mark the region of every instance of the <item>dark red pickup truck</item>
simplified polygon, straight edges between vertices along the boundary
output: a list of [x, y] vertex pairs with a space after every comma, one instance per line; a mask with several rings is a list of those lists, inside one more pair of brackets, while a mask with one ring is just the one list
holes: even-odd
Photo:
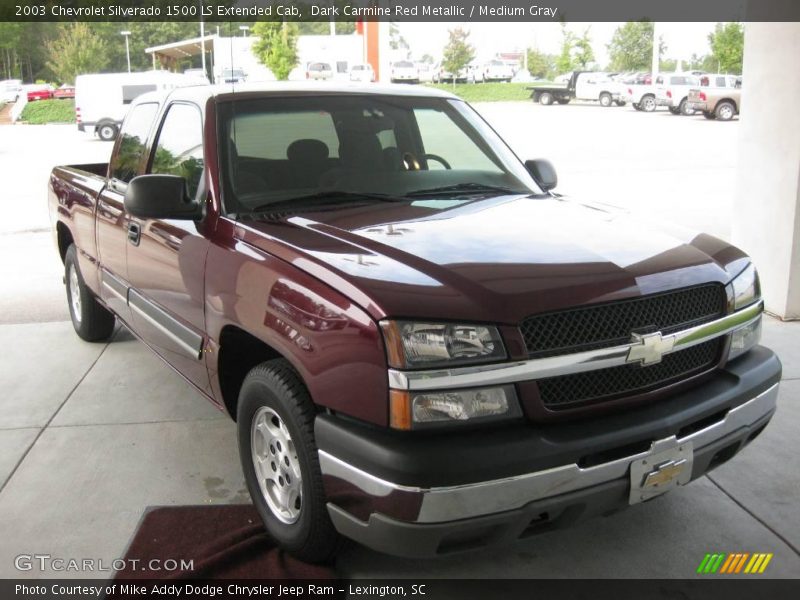
[[321, 560], [336, 551], [340, 533], [381, 551], [411, 556], [436, 555], [518, 539], [659, 496], [729, 459], [760, 433], [774, 414], [781, 366], [773, 352], [759, 345], [763, 307], [756, 270], [743, 252], [706, 234], [682, 240], [553, 193], [556, 173], [545, 160], [521, 161], [469, 105], [450, 95], [426, 88], [352, 87], [306, 84], [227, 91], [203, 86], [141, 96], [131, 105], [109, 164], [57, 167], [49, 180], [51, 214], [66, 275], [67, 298], [76, 332], [87, 341], [107, 339], [117, 318], [213, 403], [236, 419], [243, 470], [252, 497], [270, 533], [287, 549], [308, 560]]

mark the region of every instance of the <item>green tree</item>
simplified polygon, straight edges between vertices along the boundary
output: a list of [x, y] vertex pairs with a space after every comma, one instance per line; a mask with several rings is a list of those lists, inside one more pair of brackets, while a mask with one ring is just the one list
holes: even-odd
[[[654, 28], [654, 23], [647, 21], [628, 22], [617, 28], [612, 37], [611, 41], [607, 46], [611, 62], [611, 69], [617, 71], [634, 71], [649, 70], [652, 63]], [[666, 45], [659, 39], [659, 54], [663, 54], [666, 50]]]
[[717, 22], [714, 32], [710, 33], [708, 37], [713, 61], [717, 63], [720, 71], [727, 73], [741, 74], [743, 61], [744, 41], [744, 26], [740, 23], [733, 22], [723, 24]]
[[567, 29], [566, 25], [563, 21], [561, 24], [562, 30], [562, 43], [560, 53], [555, 62], [556, 69], [560, 75], [575, 70], [575, 65], [572, 52], [575, 41], [575, 35]]
[[591, 43], [591, 39], [589, 35], [590, 28], [587, 28], [581, 37], [575, 38], [573, 48], [574, 46], [574, 62], [581, 70], [585, 70], [589, 64], [595, 62], [595, 57]]
[[445, 70], [453, 75], [455, 82], [455, 77], [461, 69], [465, 68], [474, 59], [474, 47], [468, 42], [469, 32], [460, 27], [449, 30], [449, 40], [443, 51], [443, 57], [442, 64]]
[[263, 64], [269, 68], [278, 80], [286, 80], [292, 70], [298, 63], [297, 43], [298, 27], [296, 23], [287, 21], [279, 22], [260, 21], [253, 27], [253, 35], [260, 37], [253, 45], [252, 50], [257, 59]]
[[95, 33], [88, 23], [82, 22], [73, 22], [63, 26], [59, 36], [47, 45], [48, 61], [46, 65], [59, 81], [74, 83], [77, 74], [100, 72], [106, 67], [109, 61], [107, 54], [108, 45], [100, 36]]
[[553, 76], [555, 69], [555, 57], [551, 55], [542, 52], [536, 49], [527, 49], [527, 67], [531, 76], [548, 79]]

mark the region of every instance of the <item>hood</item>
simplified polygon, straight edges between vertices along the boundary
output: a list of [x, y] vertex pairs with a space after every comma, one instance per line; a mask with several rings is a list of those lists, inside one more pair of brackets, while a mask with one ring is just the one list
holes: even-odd
[[709, 235], [659, 230], [626, 215], [563, 198], [546, 197], [503, 196], [480, 200], [425, 200], [318, 209], [298, 214], [273, 215], [243, 224], [240, 234], [248, 243], [274, 253], [332, 285], [369, 310], [375, 318], [390, 316], [515, 324], [532, 314], [586, 304], [633, 297], [711, 282], [727, 283], [746, 265], [747, 257], [736, 248]]

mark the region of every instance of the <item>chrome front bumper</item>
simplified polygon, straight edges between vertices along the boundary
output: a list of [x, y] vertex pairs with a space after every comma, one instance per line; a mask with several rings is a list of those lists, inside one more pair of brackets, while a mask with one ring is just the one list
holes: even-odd
[[513, 510], [535, 501], [625, 478], [632, 462], [690, 442], [696, 452], [769, 416], [775, 411], [779, 384], [775, 384], [764, 392], [731, 410], [719, 421], [681, 438], [674, 436], [654, 441], [649, 450], [584, 469], [575, 463], [518, 476], [458, 486], [442, 487], [421, 487], [400, 485], [376, 477], [347, 463], [324, 451], [318, 453], [323, 476], [345, 482], [375, 498], [404, 497], [406, 502], [413, 496], [419, 501], [419, 511], [413, 523], [433, 523], [468, 519]]

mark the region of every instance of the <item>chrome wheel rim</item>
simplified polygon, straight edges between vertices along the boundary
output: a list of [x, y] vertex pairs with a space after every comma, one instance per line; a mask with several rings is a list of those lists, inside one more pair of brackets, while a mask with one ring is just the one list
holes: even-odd
[[720, 118], [724, 120], [729, 120], [732, 116], [732, 109], [727, 105], [723, 105], [720, 109]]
[[260, 407], [253, 418], [251, 428], [251, 454], [256, 478], [263, 497], [271, 512], [281, 523], [292, 524], [299, 519], [302, 508], [302, 474], [294, 442], [283, 420], [275, 411], [268, 407]]
[[649, 112], [654, 110], [655, 108], [655, 100], [649, 97], [644, 100], [643, 105], [645, 111]]
[[81, 323], [81, 301], [78, 276], [77, 271], [74, 264], [71, 264], [69, 272], [69, 291], [70, 301], [72, 309], [73, 317], [77, 323]]

